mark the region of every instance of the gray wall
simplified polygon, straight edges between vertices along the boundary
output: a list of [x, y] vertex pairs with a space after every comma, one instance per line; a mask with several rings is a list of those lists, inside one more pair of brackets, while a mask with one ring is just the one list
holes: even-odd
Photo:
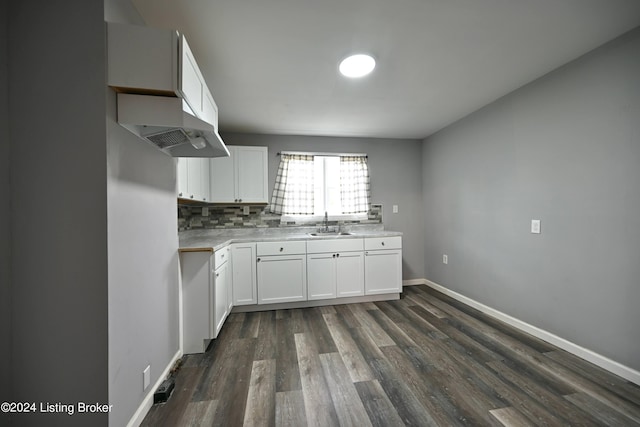
[[[528, 85], [447, 128], [424, 141], [423, 164], [425, 227], [425, 261], [427, 278], [471, 298], [635, 369], [640, 369], [640, 341], [638, 337], [640, 290], [640, 166], [640, 28]], [[542, 219], [542, 235], [530, 234], [530, 219]], [[442, 264], [442, 253], [449, 254], [449, 265]]]
[[[125, 426], [140, 405], [147, 393], [153, 392], [153, 386], [179, 350], [178, 269], [178, 245], [176, 203], [176, 161], [135, 136], [117, 124], [115, 93], [107, 89], [107, 164], [108, 212], [108, 255], [109, 371], [109, 402], [115, 406], [109, 418], [109, 426]], [[127, 0], [113, 0], [105, 2], [105, 21], [142, 24], [142, 20]], [[150, 388], [143, 390], [143, 371], [149, 364], [151, 368]]]
[[[12, 329], [13, 333], [11, 371], [14, 401], [75, 403], [80, 401], [108, 403], [107, 244], [107, 224], [105, 122], [105, 77], [104, 12], [102, 3], [79, 0], [56, 2], [24, 0], [9, 2], [9, 76], [11, 163], [11, 207]], [[108, 415], [69, 415], [63, 414], [19, 415], [13, 423], [21, 426], [40, 425], [107, 425]]]
[[[114, 405], [110, 415], [22, 415], [12, 421], [17, 425], [126, 425], [151, 389], [142, 390], [142, 370], [150, 364], [152, 386], [179, 350], [177, 228], [175, 189], [175, 162], [116, 125], [114, 92], [105, 88], [105, 67], [104, 20], [142, 23], [128, 0], [76, 1], [59, 4], [32, 1], [12, 2], [7, 14], [1, 12], [0, 33], [9, 25], [10, 55], [0, 45], [1, 64], [9, 64], [10, 81], [4, 68], [0, 69], [0, 131], [10, 130], [10, 139], [1, 134], [0, 157], [0, 197], [11, 202], [1, 207], [0, 225], [10, 224], [10, 228], [2, 228], [0, 243], [2, 282], [2, 341], [10, 344], [8, 325], [8, 270], [12, 270], [11, 330], [14, 344], [2, 346], [0, 375], [13, 374], [10, 380], [1, 379], [2, 400], [63, 403], [100, 402]], [[6, 88], [10, 88], [11, 121], [7, 127]], [[11, 141], [11, 174], [4, 166], [9, 164], [8, 141]], [[7, 397], [10, 382], [14, 387]]]
[[[383, 221], [386, 229], [403, 232], [403, 280], [424, 278], [424, 243], [421, 237], [424, 233], [423, 222], [418, 214], [422, 208], [421, 153], [421, 142], [416, 140], [325, 137], [303, 136], [242, 134], [226, 133], [222, 135], [226, 145], [253, 145], [269, 147], [269, 194], [272, 193], [279, 160], [277, 153], [281, 151], [347, 152], [367, 153], [370, 170], [372, 202], [383, 204]], [[393, 215], [391, 207], [396, 203], [399, 207], [399, 213]]]
[[[4, 344], [0, 345], [0, 402], [10, 401], [10, 357], [11, 349], [10, 316], [10, 226], [9, 154], [8, 89], [8, 68], [7, 35], [8, 18], [7, 0], [0, 0], [0, 202], [0, 342]], [[0, 412], [0, 425], [7, 424], [8, 416]]]
[[109, 95], [108, 138], [108, 184], [109, 330], [109, 401], [115, 406], [108, 423], [112, 426], [125, 426], [153, 387], [143, 390], [143, 371], [147, 365], [151, 365], [151, 386], [153, 386], [179, 349], [178, 282], [178, 243], [176, 205], [176, 185], [175, 160], [131, 134], [115, 122], [115, 93]]

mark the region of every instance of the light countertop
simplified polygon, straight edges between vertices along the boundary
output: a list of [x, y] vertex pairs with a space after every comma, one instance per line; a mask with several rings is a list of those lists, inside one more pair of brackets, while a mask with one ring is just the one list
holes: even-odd
[[316, 233], [316, 227], [292, 227], [270, 228], [230, 229], [196, 229], [179, 232], [179, 252], [206, 251], [216, 251], [232, 243], [278, 241], [308, 240], [329, 239], [340, 239], [402, 236], [402, 232], [384, 230], [380, 224], [375, 226], [358, 226], [344, 227], [343, 230], [352, 234], [346, 235], [340, 235], [330, 234], [322, 236], [311, 236], [310, 233]]

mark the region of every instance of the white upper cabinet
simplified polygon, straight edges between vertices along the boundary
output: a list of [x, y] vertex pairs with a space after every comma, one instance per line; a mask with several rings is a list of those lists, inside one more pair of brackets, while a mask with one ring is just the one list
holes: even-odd
[[120, 92], [150, 94], [169, 96], [178, 96], [179, 82], [179, 32], [117, 23], [107, 23], [108, 49], [108, 85], [115, 88]]
[[178, 198], [204, 202], [210, 202], [210, 165], [208, 159], [204, 158], [178, 158], [177, 166]]
[[178, 90], [194, 114], [201, 119], [213, 125], [217, 132], [218, 129], [218, 108], [208, 88], [186, 39], [182, 35], [180, 38], [180, 74]]
[[226, 146], [230, 153], [229, 157], [213, 159], [209, 159], [210, 169], [210, 200], [215, 203], [223, 202], [233, 202], [237, 199], [235, 181], [235, 160], [237, 153], [234, 146]]
[[120, 92], [179, 97], [183, 99], [183, 108], [218, 129], [218, 110], [210, 91], [184, 35], [176, 31], [150, 28], [141, 26], [113, 23], [107, 24], [108, 45], [108, 85]]
[[228, 146], [230, 157], [210, 159], [211, 193], [211, 201], [215, 203], [268, 203], [268, 152], [267, 147], [243, 146]]

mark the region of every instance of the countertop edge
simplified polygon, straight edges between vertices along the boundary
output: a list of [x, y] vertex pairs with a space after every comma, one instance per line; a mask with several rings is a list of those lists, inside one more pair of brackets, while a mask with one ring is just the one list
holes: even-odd
[[212, 247], [180, 247], [179, 246], [178, 251], [182, 253], [189, 252], [214, 252], [214, 248]]
[[[186, 244], [183, 246], [179, 246], [178, 250], [180, 253], [195, 252], [206, 252], [204, 251], [214, 252], [219, 250], [234, 243], [264, 242], [275, 241], [297, 241], [301, 240], [308, 241], [312, 241], [332, 239], [344, 240], [345, 239], [370, 238], [389, 237], [403, 236], [402, 232], [382, 230], [377, 231], [357, 233], [347, 236], [325, 236], [313, 237], [301, 234], [286, 234], [279, 236], [242, 236], [234, 237], [224, 236], [195, 238], [196, 242], [192, 245]], [[208, 246], [207, 242], [213, 242]]]

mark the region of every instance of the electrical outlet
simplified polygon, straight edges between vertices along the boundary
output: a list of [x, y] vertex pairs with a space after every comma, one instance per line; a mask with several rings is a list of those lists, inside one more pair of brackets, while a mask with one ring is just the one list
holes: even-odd
[[144, 369], [143, 374], [143, 391], [147, 389], [149, 387], [150, 383], [150, 365], [149, 365]]
[[536, 234], [540, 234], [541, 232], [541, 222], [542, 221], [533, 219], [532, 221], [531, 219], [531, 233]]
[[392, 212], [394, 213], [398, 213], [398, 205], [393, 205], [392, 208]]
[[443, 255], [443, 264], [448, 264], [448, 255], [444, 254]]
[[248, 215], [250, 214], [250, 207], [248, 206], [243, 206], [243, 215], [247, 216]]
[[205, 217], [209, 216], [209, 211], [208, 207], [202, 207], [202, 211], [201, 214], [204, 218]]

